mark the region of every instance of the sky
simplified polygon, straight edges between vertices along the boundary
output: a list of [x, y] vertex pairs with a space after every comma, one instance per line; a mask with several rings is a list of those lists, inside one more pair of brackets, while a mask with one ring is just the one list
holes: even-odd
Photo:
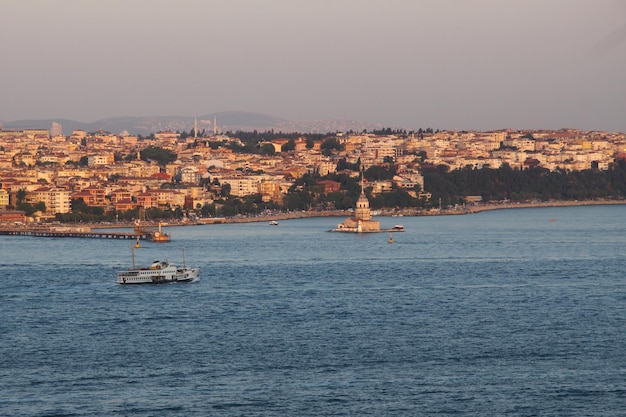
[[0, 120], [41, 119], [71, 119], [84, 122], [119, 116], [192, 116], [224, 111], [249, 111], [297, 121], [348, 119], [395, 128], [426, 128], [468, 130], [572, 128], [626, 132], [626, 2], [619, 0], [164, 0], [3, 0], [0, 4]]

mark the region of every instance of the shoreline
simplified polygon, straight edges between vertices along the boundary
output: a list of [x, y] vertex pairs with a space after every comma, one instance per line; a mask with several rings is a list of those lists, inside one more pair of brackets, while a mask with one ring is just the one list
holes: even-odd
[[[480, 203], [473, 205], [466, 206], [455, 209], [442, 209], [444, 210], [435, 209], [419, 215], [453, 215], [472, 214], [487, 211], [509, 209], [532, 208], [563, 207], [585, 206], [602, 205], [622, 205], [626, 204], [626, 200], [587, 200], [579, 201], [557, 200], [542, 202], [518, 202], [496, 203]], [[435, 213], [429, 213], [433, 211]]]
[[[482, 203], [450, 209], [432, 209], [428, 210], [420, 209], [407, 209], [388, 211], [383, 210], [375, 216], [394, 217], [401, 217], [405, 216], [410, 217], [456, 215], [465, 215], [478, 213], [486, 211], [509, 209], [556, 207], [584, 206], [599, 205], [622, 205], [626, 204], [626, 200], [596, 200], [574, 201], [555, 201], [537, 202]], [[285, 220], [301, 218], [324, 217], [349, 217], [354, 213], [347, 211], [312, 212], [306, 211], [307, 212], [279, 213], [272, 215], [267, 215], [250, 217], [226, 218], [218, 223], [241, 223]]]
[[[602, 205], [626, 205], [626, 200], [596, 200], [574, 201], [555, 201], [536, 202], [480, 203], [456, 208], [444, 209], [406, 209], [389, 211], [383, 210], [374, 216], [395, 217], [411, 217], [457, 215], [466, 215], [495, 210], [529, 208], [560, 207]], [[332, 217], [352, 217], [353, 212], [345, 210], [335, 210], [333, 211], [308, 211], [281, 213], [266, 215], [233, 217], [229, 218], [211, 218], [196, 222], [174, 222], [167, 225], [168, 226], [203, 225], [220, 224], [265, 222], [307, 218]]]
[[[595, 200], [573, 201], [555, 201], [537, 202], [479, 203], [447, 209], [416, 209], [382, 210], [374, 216], [395, 217], [411, 217], [457, 215], [465, 215], [474, 214], [486, 211], [512, 209], [581, 206], [604, 205], [626, 205], [626, 200]], [[335, 210], [333, 211], [307, 211], [280, 213], [252, 216], [245, 216], [226, 218], [206, 218], [195, 221], [169, 221], [164, 223], [163, 227], [223, 224], [265, 222], [308, 218], [331, 217], [349, 217], [353, 215], [353, 211], [343, 210]], [[117, 229], [134, 228], [134, 222], [123, 222], [121, 223], [74, 223], [48, 224], [48, 228], [61, 227], [100, 229]], [[28, 229], [33, 227], [42, 228], [42, 224], [18, 226], [0, 224], [0, 230], [21, 228]], [[145, 227], [158, 226], [158, 222], [146, 222]]]

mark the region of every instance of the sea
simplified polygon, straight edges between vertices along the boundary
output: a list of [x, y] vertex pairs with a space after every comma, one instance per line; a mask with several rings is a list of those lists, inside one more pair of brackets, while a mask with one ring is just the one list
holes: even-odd
[[0, 236], [0, 416], [625, 416], [626, 408], [626, 205], [591, 206], [496, 210], [466, 215], [407, 217], [377, 217], [382, 227], [405, 226], [389, 243], [389, 233], [369, 234], [330, 233], [344, 219], [331, 217], [284, 220], [272, 227], [266, 222], [168, 227], [171, 243], [142, 242], [133, 252], [137, 266], [160, 260], [202, 268], [196, 282], [127, 286], [116, 284], [116, 272], [131, 267], [134, 240], [51, 238]]

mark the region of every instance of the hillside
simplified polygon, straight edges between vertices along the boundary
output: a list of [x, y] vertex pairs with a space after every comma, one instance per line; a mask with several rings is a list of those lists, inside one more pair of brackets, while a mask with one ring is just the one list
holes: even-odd
[[[286, 132], [296, 132], [309, 133], [314, 132], [325, 133], [329, 132], [370, 129], [379, 128], [383, 126], [348, 120], [292, 121], [285, 119], [257, 113], [234, 111], [225, 111], [197, 116], [199, 131], [205, 130], [209, 133], [213, 133], [213, 121], [217, 120], [218, 132], [233, 131], [251, 131], [255, 130], [262, 131], [270, 130]], [[29, 119], [0, 122], [5, 130], [34, 128], [51, 129], [52, 122], [56, 122], [62, 125], [64, 135], [68, 135], [75, 130], [96, 131], [101, 129], [116, 134], [126, 131], [135, 135], [147, 135], [161, 131], [188, 131], [193, 128], [195, 118], [184, 116], [149, 116], [141, 117], [126, 116], [107, 118], [91, 122], [83, 122], [66, 119]]]

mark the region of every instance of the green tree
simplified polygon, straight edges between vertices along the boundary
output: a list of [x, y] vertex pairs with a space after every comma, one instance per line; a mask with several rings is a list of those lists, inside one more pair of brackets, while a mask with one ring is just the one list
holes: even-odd
[[270, 143], [266, 143], [262, 145], [260, 149], [260, 154], [263, 155], [274, 155], [275, 153], [275, 146]]
[[27, 194], [25, 190], [23, 189], [21, 189], [17, 191], [16, 196], [17, 202], [18, 204], [22, 202], [23, 202], [26, 197]]
[[376, 165], [369, 167], [365, 172], [365, 177], [370, 180], [387, 180], [391, 179], [396, 175], [396, 171], [394, 166], [387, 167]]
[[320, 146], [321, 151], [322, 150], [335, 150], [339, 151], [343, 150], [343, 147], [337, 139], [333, 137], [324, 140]]
[[281, 147], [281, 151], [284, 152], [294, 151], [295, 149], [296, 144], [294, 139], [291, 139]]
[[33, 209], [36, 211], [41, 211], [39, 212], [45, 213], [46, 211], [46, 207], [45, 203], [40, 201], [41, 202], [37, 202], [34, 206], [33, 204]]
[[132, 152], [125, 156], [124, 156], [123, 160], [127, 162], [132, 161], [137, 159], [137, 154], [134, 152]]
[[210, 204], [206, 203], [202, 206], [201, 211], [202, 217], [215, 216], [216, 212], [216, 209], [215, 204]]
[[176, 160], [177, 156], [174, 152], [158, 147], [154, 146], [150, 146], [140, 151], [140, 158], [145, 161], [155, 161], [162, 166], [172, 162]]
[[238, 214], [237, 208], [235, 206], [229, 205], [223, 205], [219, 210], [219, 214], [222, 216], [226, 217], [230, 217], [234, 216]]
[[16, 205], [16, 209], [20, 211], [24, 211], [27, 216], [32, 216], [36, 210], [34, 208], [32, 204], [25, 202], [21, 202]]
[[300, 191], [290, 192], [283, 197], [283, 206], [288, 210], [296, 211], [303, 210], [307, 209], [310, 203], [310, 195], [308, 191], [302, 190]]
[[228, 183], [226, 183], [222, 185], [221, 190], [221, 195], [222, 197], [226, 197], [230, 196], [231, 190], [231, 185]]

